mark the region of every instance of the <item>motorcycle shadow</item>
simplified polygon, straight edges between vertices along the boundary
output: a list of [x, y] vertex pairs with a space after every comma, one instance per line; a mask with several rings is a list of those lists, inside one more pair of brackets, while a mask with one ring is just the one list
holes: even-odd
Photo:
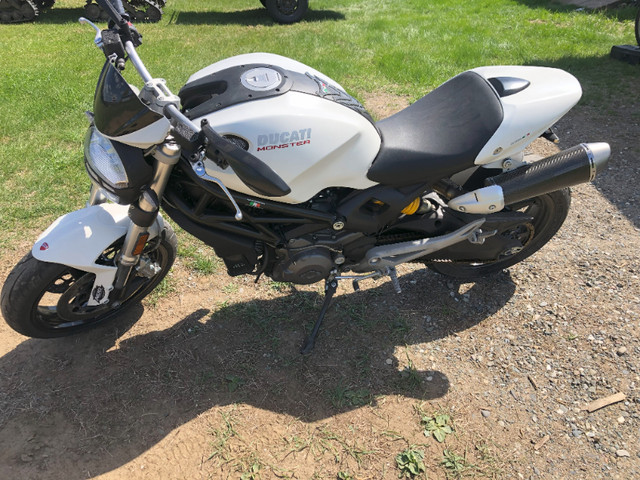
[[30, 472], [46, 472], [46, 478], [80, 479], [111, 471], [133, 460], [165, 438], [171, 432], [213, 408], [236, 404], [245, 404], [311, 423], [359, 408], [374, 408], [382, 396], [399, 395], [421, 401], [442, 398], [450, 388], [446, 372], [437, 371], [438, 358], [428, 359], [430, 343], [479, 323], [506, 304], [516, 288], [507, 273], [490, 280], [464, 285], [429, 272], [415, 272], [401, 277], [405, 292], [397, 297], [388, 282], [361, 292], [338, 295], [328, 314], [313, 354], [301, 357], [299, 350], [303, 337], [309, 331], [324, 297], [316, 292], [290, 290], [274, 298], [243, 301], [221, 305], [216, 310], [198, 309], [168, 328], [123, 339], [123, 335], [140, 318], [152, 328], [156, 312], [137, 308], [112, 325], [78, 336], [54, 340], [27, 340], [0, 359], [0, 466], [0, 478], [30, 478]]

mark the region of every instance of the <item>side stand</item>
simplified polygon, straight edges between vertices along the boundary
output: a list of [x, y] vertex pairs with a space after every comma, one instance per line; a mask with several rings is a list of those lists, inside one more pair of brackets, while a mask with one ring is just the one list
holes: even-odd
[[311, 334], [306, 338], [300, 351], [301, 355], [306, 355], [312, 352], [314, 348], [316, 339], [323, 320], [333, 297], [336, 292], [338, 284], [337, 279], [331, 277], [325, 281], [325, 298], [318, 318], [315, 323]]

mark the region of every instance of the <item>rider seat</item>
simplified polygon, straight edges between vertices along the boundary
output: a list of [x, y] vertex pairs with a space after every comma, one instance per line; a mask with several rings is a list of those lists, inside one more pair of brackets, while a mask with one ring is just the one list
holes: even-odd
[[475, 72], [468, 71], [456, 76], [405, 109], [377, 123], [382, 139], [382, 146], [367, 175], [370, 180], [387, 185], [398, 186], [411, 185], [422, 182], [433, 184], [439, 180], [473, 166], [476, 158], [484, 146], [497, 130], [503, 119], [503, 108], [498, 94], [486, 79]]

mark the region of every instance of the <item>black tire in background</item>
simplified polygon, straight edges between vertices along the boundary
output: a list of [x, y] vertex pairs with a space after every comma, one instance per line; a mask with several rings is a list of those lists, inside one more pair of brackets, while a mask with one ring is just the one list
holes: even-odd
[[300, 21], [306, 13], [308, 9], [308, 0], [265, 0], [264, 3], [269, 14], [276, 22], [284, 24], [294, 23]]
[[505, 255], [499, 259], [489, 262], [435, 262], [427, 263], [428, 267], [442, 274], [461, 279], [474, 279], [501, 271], [525, 259], [539, 250], [555, 235], [562, 225], [568, 213], [571, 201], [569, 188], [553, 192], [507, 206], [512, 210], [525, 212], [534, 217], [532, 223], [521, 227], [519, 231], [515, 230], [511, 233], [524, 241], [524, 246], [519, 252]]
[[[29, 253], [14, 267], [3, 286], [0, 298], [0, 305], [3, 317], [12, 328], [23, 335], [36, 338], [52, 338], [66, 336], [80, 332], [115, 318], [136, 304], [152, 291], [168, 273], [176, 257], [177, 238], [167, 223], [159, 241], [146, 255], [160, 266], [160, 271], [151, 278], [138, 276], [133, 273], [126, 286], [124, 298], [115, 306], [109, 304], [102, 306], [88, 307], [86, 304], [90, 297], [95, 275], [60, 264], [43, 262], [35, 258]], [[120, 240], [104, 251], [99, 261], [109, 265], [113, 262], [122, 242]]]
[[637, 44], [640, 46], [640, 7], [636, 16], [635, 25], [635, 35]]

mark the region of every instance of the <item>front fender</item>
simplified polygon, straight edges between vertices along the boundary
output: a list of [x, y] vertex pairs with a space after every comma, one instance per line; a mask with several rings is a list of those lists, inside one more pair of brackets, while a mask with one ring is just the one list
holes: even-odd
[[[111, 291], [117, 267], [97, 264], [96, 261], [105, 249], [127, 233], [130, 223], [128, 216], [128, 207], [116, 204], [105, 203], [81, 209], [62, 216], [57, 219], [40, 235], [32, 249], [32, 256], [44, 262], [61, 264], [97, 275], [92, 291], [101, 286], [107, 292]], [[156, 221], [149, 229], [150, 238], [155, 238], [162, 230], [165, 223], [159, 214]], [[108, 294], [101, 298], [92, 299], [89, 303], [95, 305], [108, 302]]]

